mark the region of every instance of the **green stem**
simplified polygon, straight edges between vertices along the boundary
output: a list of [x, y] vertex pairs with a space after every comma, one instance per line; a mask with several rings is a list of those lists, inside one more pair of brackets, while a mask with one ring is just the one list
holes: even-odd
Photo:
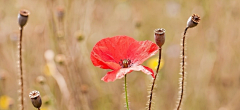
[[126, 105], [127, 110], [129, 110], [128, 98], [127, 87], [126, 74], [125, 75], [124, 85], [125, 89], [125, 93]]

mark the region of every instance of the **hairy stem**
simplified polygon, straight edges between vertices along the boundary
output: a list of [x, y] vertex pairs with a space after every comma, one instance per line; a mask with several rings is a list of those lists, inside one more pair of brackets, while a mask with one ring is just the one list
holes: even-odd
[[161, 61], [161, 52], [162, 48], [160, 48], [159, 51], [159, 55], [158, 64], [156, 72], [156, 76], [157, 76], [159, 69]]
[[126, 79], [127, 81], [126, 75], [125, 73], [125, 77], [124, 84], [125, 92], [126, 106], [127, 110], [129, 110], [128, 96], [127, 89], [127, 84]]
[[18, 58], [19, 56], [19, 62], [18, 62], [20, 77], [20, 96], [21, 106], [21, 110], [24, 110], [24, 100], [23, 89], [24, 91], [23, 84], [23, 78], [22, 63], [22, 34], [23, 28], [20, 28], [20, 36], [18, 50], [19, 48]]
[[184, 31], [184, 34], [182, 40], [182, 50], [181, 57], [182, 55], [181, 69], [182, 69], [181, 72], [182, 80], [180, 80], [180, 85], [179, 85], [181, 89], [180, 91], [179, 102], [177, 108], [177, 110], [181, 110], [180, 109], [183, 99], [184, 91], [184, 87], [185, 73], [185, 36], [187, 31], [189, 27], [186, 27]]
[[153, 95], [153, 91], [155, 84], [156, 79], [158, 74], [159, 66], [160, 68], [161, 58], [161, 50], [162, 50], [160, 47], [159, 51], [159, 55], [158, 64], [155, 77], [153, 80], [151, 89], [150, 94], [149, 105], [148, 110], [151, 110], [152, 100]]

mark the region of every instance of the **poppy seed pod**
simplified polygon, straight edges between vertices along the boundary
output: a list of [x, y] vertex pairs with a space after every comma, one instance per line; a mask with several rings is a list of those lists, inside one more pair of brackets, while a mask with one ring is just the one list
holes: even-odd
[[161, 48], [165, 41], [165, 29], [161, 28], [157, 28], [159, 29], [155, 29], [154, 32], [154, 36], [156, 44]]
[[57, 10], [57, 19], [58, 17], [59, 21], [62, 21], [64, 17], [65, 12], [64, 14], [64, 8], [62, 7], [58, 7]]
[[31, 101], [34, 107], [39, 108], [40, 108], [42, 104], [41, 95], [40, 97], [40, 92], [35, 90], [31, 92], [30, 92], [29, 96], [31, 99]]
[[197, 26], [197, 25], [200, 21], [200, 16], [196, 15], [198, 14], [192, 14], [194, 15], [190, 16], [187, 22], [187, 27], [191, 28]]
[[23, 28], [23, 26], [27, 23], [28, 17], [29, 13], [30, 15], [29, 11], [25, 10], [20, 10], [20, 11], [18, 15], [18, 22], [20, 27]]

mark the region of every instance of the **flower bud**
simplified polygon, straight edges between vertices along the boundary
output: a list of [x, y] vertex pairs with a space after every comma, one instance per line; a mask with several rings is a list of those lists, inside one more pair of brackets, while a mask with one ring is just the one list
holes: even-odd
[[200, 16], [196, 15], [198, 14], [192, 14], [194, 15], [190, 16], [187, 22], [187, 27], [191, 28], [197, 26], [197, 25], [200, 21]]
[[23, 28], [23, 26], [27, 23], [28, 17], [29, 13], [30, 15], [29, 11], [25, 10], [20, 10], [20, 11], [18, 15], [18, 22], [20, 27]]
[[34, 107], [39, 108], [40, 108], [42, 104], [41, 95], [40, 97], [40, 92], [35, 90], [31, 92], [30, 92], [29, 96], [31, 99], [31, 101]]
[[155, 33], [154, 36], [156, 44], [161, 48], [165, 41], [165, 29], [161, 28], [157, 28], [159, 29], [155, 29], [154, 32]]

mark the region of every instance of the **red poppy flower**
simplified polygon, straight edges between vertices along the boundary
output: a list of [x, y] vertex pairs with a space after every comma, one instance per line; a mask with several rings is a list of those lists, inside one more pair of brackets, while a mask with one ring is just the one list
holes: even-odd
[[154, 73], [152, 69], [148, 67], [140, 65], [150, 57], [156, 54], [159, 48], [156, 44], [150, 41], [139, 41], [139, 42], [130, 37], [126, 36], [113, 36], [115, 37], [107, 38], [103, 39], [98, 42], [97, 43], [93, 48], [92, 52], [91, 53], [91, 58], [93, 65], [97, 66], [104, 69], [110, 69], [114, 70], [109, 72], [101, 79], [106, 82], [113, 81], [117, 79], [121, 79], [124, 75], [133, 71], [133, 70], [137, 71], [141, 71], [147, 74], [151, 74], [154, 79]]

